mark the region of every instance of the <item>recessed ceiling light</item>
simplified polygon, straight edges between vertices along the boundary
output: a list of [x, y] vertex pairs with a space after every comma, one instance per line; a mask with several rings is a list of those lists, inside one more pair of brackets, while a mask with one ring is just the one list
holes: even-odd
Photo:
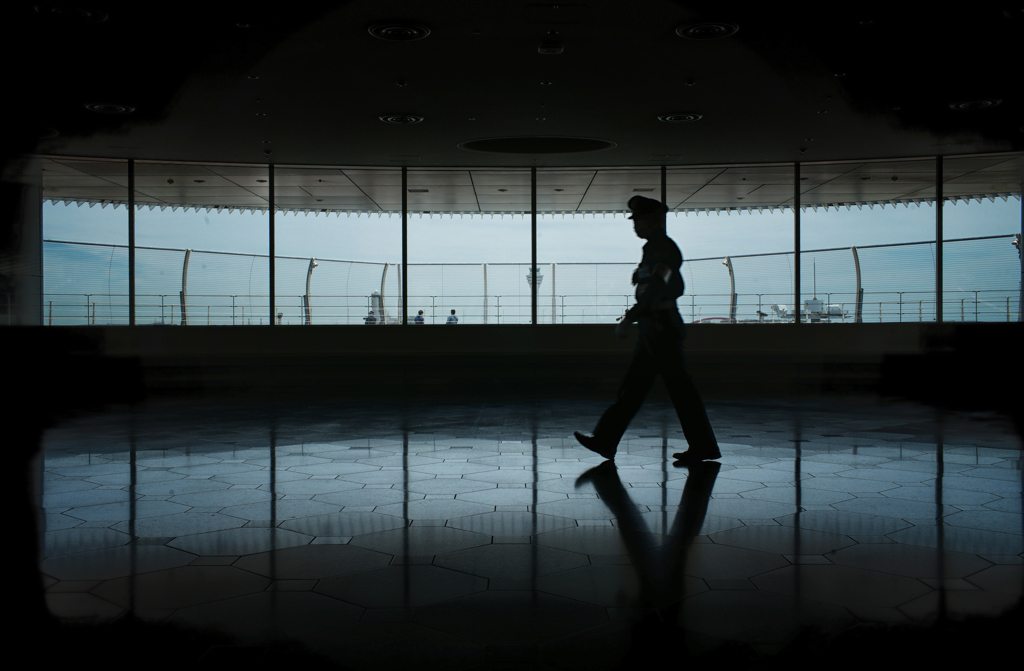
[[200, 183], [205, 183], [205, 180], [199, 179], [195, 179], [194, 182], [195, 183], [199, 184]]
[[500, 188], [499, 187], [498, 192], [507, 192], [508, 190], [509, 189]]
[[675, 113], [662, 115], [658, 116], [658, 120], [667, 123], [683, 123], [696, 121], [702, 118], [701, 114], [686, 112], [682, 112], [680, 113]]
[[413, 189], [411, 188], [406, 190], [410, 193], [427, 193], [430, 191], [427, 189]]
[[260, 76], [256, 75], [249, 75], [247, 78], [251, 80], [258, 80]]
[[862, 180], [869, 180], [872, 178], [869, 176], [859, 178]]
[[409, 22], [403, 22], [399, 21], [373, 24], [368, 29], [370, 34], [379, 39], [390, 41], [413, 41], [425, 38], [431, 33], [430, 29], [425, 26]]
[[685, 24], [676, 28], [675, 32], [681, 37], [688, 39], [693, 39], [702, 40], [723, 38], [735, 34], [738, 30], [738, 26], [734, 24], [718, 22], [700, 22], [702, 23]]
[[93, 104], [86, 104], [85, 107], [91, 111], [104, 114], [126, 114], [134, 112], [135, 108], [130, 106], [124, 105], [104, 103], [95, 103]]
[[654, 191], [654, 188], [635, 188], [634, 187], [633, 192], [650, 192]]
[[563, 192], [564, 190], [565, 189], [557, 188], [553, 190], [556, 192]]
[[547, 119], [543, 117], [542, 117], [537, 117], [536, 120], [541, 121], [543, 121]]
[[413, 124], [422, 122], [424, 117], [415, 115], [403, 114], [392, 114], [388, 115], [383, 115], [378, 118], [383, 122], [393, 124]]
[[994, 99], [990, 100], [984, 100], [968, 101], [956, 103], [952, 103], [948, 106], [955, 110], [970, 110], [987, 109], [999, 105], [1002, 101], [999, 99]]
[[247, 22], [236, 22], [235, 26], [239, 28], [246, 29], [252, 27], [252, 24], [251, 24]]
[[547, 86], [549, 86], [553, 83], [549, 81], [545, 81], [547, 82], [540, 82], [540, 85]]
[[257, 183], [267, 183], [268, 180], [264, 179], [256, 179]]

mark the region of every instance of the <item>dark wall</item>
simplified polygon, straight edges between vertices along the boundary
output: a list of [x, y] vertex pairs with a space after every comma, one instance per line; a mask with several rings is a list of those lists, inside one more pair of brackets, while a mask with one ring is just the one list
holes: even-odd
[[[16, 352], [40, 377], [24, 386], [60, 403], [127, 402], [165, 398], [215, 398], [241, 396], [300, 398], [322, 397], [427, 400], [454, 397], [502, 400], [507, 398], [566, 396], [612, 398], [627, 364], [635, 339], [616, 340], [611, 326], [461, 326], [453, 327], [226, 327], [137, 326], [8, 328], [1, 330], [9, 352]], [[1020, 324], [903, 324], [690, 325], [686, 348], [690, 370], [703, 394], [709, 399], [752, 396], [864, 393], [898, 396], [995, 408], [1019, 397], [1019, 346], [1023, 332]], [[651, 396], [666, 398], [659, 382]]]

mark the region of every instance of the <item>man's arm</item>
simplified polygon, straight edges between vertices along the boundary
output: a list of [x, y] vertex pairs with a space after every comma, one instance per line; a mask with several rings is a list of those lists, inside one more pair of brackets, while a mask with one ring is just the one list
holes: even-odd
[[641, 315], [654, 310], [663, 299], [667, 291], [668, 283], [671, 279], [673, 270], [666, 264], [660, 261], [655, 266], [645, 289], [637, 303], [627, 311], [622, 320], [627, 323], [635, 322]]

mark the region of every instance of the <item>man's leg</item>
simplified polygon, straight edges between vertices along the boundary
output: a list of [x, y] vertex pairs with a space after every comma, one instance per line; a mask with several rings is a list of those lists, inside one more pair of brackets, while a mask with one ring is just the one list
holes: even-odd
[[653, 383], [656, 372], [653, 359], [642, 343], [638, 342], [628, 369], [618, 391], [617, 399], [605, 412], [598, 422], [593, 434], [602, 444], [613, 447], [617, 446], [629, 424], [641, 406]]
[[716, 439], [699, 392], [686, 367], [682, 341], [665, 350], [662, 375], [674, 406], [689, 447], [690, 456], [699, 456], [703, 458], [717, 458], [721, 456]]

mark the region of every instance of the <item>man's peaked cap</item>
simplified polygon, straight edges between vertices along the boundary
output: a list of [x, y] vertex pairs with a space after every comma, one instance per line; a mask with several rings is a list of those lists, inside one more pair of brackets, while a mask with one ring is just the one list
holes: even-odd
[[632, 197], [628, 202], [628, 206], [633, 214], [666, 214], [668, 210], [667, 206], [659, 201], [637, 195]]

